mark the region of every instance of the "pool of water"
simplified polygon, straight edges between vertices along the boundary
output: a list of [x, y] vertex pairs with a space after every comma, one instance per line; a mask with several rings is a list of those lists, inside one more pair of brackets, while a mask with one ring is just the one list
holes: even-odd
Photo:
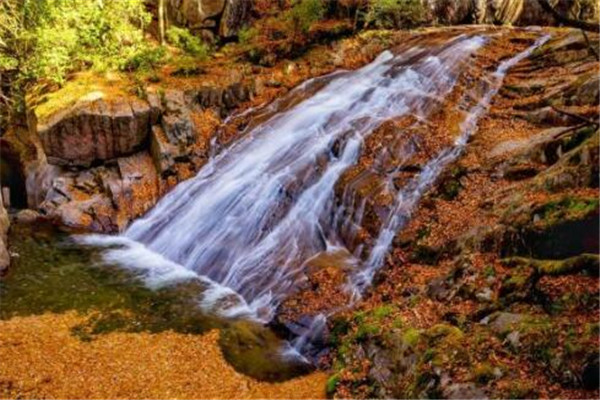
[[48, 224], [37, 223], [33, 225], [12, 225], [9, 239], [12, 263], [7, 274], [0, 279], [0, 319], [5, 320], [17, 316], [39, 315], [47, 312], [60, 313], [74, 310], [91, 316], [84, 324], [73, 328], [72, 333], [82, 340], [89, 341], [100, 335], [113, 331], [130, 332], [159, 332], [167, 330], [191, 334], [200, 334], [212, 329], [219, 329], [221, 333], [220, 345], [226, 359], [240, 372], [261, 380], [282, 381], [310, 371], [310, 367], [297, 358], [285, 356], [286, 342], [268, 327], [255, 322], [239, 319], [227, 319], [205, 313], [198, 305], [200, 295], [205, 288], [202, 282], [194, 280], [183, 281], [170, 286], [157, 289], [149, 289], [133, 271], [103, 262], [99, 249], [79, 244], [69, 235]]

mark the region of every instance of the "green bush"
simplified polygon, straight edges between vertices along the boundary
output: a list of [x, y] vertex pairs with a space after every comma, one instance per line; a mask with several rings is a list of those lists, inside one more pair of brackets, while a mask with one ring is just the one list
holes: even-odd
[[295, 32], [302, 31], [300, 32], [306, 33], [310, 28], [313, 23], [323, 18], [325, 10], [322, 0], [299, 0], [292, 8], [289, 12], [289, 17]]
[[118, 67], [121, 63], [123, 53], [133, 53], [146, 46], [144, 42], [143, 29], [151, 20], [151, 16], [145, 9], [144, 0], [121, 0], [117, 1], [99, 0], [6, 0], [0, 3], [0, 70], [17, 66], [20, 78], [30, 83], [41, 80], [62, 84], [68, 73], [86, 68], [103, 69]]
[[166, 54], [166, 50], [162, 47], [142, 47], [134, 51], [128, 58], [127, 56], [120, 66], [120, 69], [126, 71], [147, 71], [152, 69], [161, 64]]
[[181, 49], [187, 53], [202, 59], [207, 57], [209, 52], [208, 46], [199, 38], [190, 33], [186, 28], [172, 27], [166, 31], [167, 40], [173, 45]]
[[378, 28], [385, 29], [391, 29], [410, 28], [420, 25], [424, 20], [425, 10], [420, 0], [372, 0], [369, 5], [366, 17], [366, 25], [373, 25]]

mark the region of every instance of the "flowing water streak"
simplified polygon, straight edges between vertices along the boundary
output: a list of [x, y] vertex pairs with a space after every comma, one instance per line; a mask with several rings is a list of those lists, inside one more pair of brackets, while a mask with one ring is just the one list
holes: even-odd
[[[484, 37], [460, 35], [443, 44], [424, 49], [416, 47], [396, 56], [386, 50], [372, 63], [354, 72], [340, 73], [315, 94], [254, 127], [245, 137], [207, 164], [196, 177], [180, 184], [143, 218], [136, 221], [119, 240], [121, 247], [110, 249], [106, 255], [109, 259], [132, 268], [144, 269], [153, 276], [153, 281], [160, 280], [160, 272], [148, 270], [150, 266], [134, 261], [142, 250], [159, 254], [164, 259], [187, 270], [209, 278], [220, 288], [228, 288], [240, 294], [260, 319], [269, 320], [274, 309], [294, 286], [301, 271], [303, 262], [326, 247], [325, 231], [332, 230], [327, 224], [333, 212], [333, 189], [340, 175], [357, 161], [363, 139], [384, 121], [409, 114], [424, 118], [443, 103], [443, 97], [452, 90], [466, 59], [486, 42]], [[84, 239], [87, 243], [100, 242], [94, 236]], [[165, 274], [163, 284], [168, 283], [173, 274]], [[204, 300], [217, 298], [218, 289]]]
[[[490, 86], [484, 95], [470, 111], [466, 118], [461, 124], [461, 133], [455, 142], [453, 147], [444, 150], [427, 163], [419, 175], [398, 191], [393, 208], [380, 231], [379, 235], [363, 268], [357, 273], [352, 275], [345, 288], [352, 294], [350, 304], [346, 305], [343, 309], [351, 308], [360, 298], [364, 290], [370, 285], [375, 274], [383, 264], [386, 255], [396, 234], [409, 221], [411, 213], [424, 193], [435, 181], [446, 166], [458, 158], [465, 148], [469, 139], [476, 132], [478, 119], [487, 111], [492, 99], [501, 87], [505, 76], [508, 70], [529, 56], [532, 52], [550, 39], [550, 35], [544, 35], [536, 40], [534, 44], [522, 52], [500, 64], [498, 68], [491, 76]], [[289, 348], [285, 349], [285, 355], [297, 357], [308, 361], [304, 355], [309, 356], [314, 350], [312, 344], [314, 338], [318, 338], [325, 329], [328, 317], [342, 311], [339, 307], [315, 316], [302, 334], [297, 337]]]
[[[213, 159], [193, 178], [180, 184], [143, 218], [138, 220], [119, 238], [88, 236], [82, 239], [87, 243], [112, 247], [105, 254], [105, 259], [142, 272], [150, 285], [164, 285], [194, 276], [200, 277], [209, 287], [200, 304], [209, 310], [224, 297], [238, 296], [237, 306], [218, 311], [229, 316], [248, 315], [269, 321], [276, 306], [297, 283], [304, 261], [326, 248], [328, 232], [332, 231], [333, 189], [341, 174], [358, 160], [363, 139], [384, 121], [411, 114], [423, 119], [443, 103], [443, 97], [452, 90], [465, 61], [486, 42], [484, 37], [460, 35], [443, 44], [426, 49], [415, 47], [399, 55], [384, 52], [372, 63], [357, 71], [338, 73], [328, 78], [315, 80], [319, 86], [316, 92], [298, 102], [291, 101], [280, 113], [267, 112], [268, 117], [250, 130], [245, 137]], [[496, 90], [490, 92], [463, 124], [463, 134], [454, 147], [432, 160], [417, 179], [399, 193], [393, 212], [381, 232], [365, 268], [352, 282], [358, 293], [367, 285], [380, 265], [395, 233], [402, 225], [420, 196], [449, 161], [457, 156], [473, 130], [479, 114], [485, 110]], [[496, 73], [498, 82], [509, 67], [528, 55], [524, 53], [502, 64]], [[311, 88], [309, 81], [291, 94]], [[154, 263], [145, 262], [152, 257], [156, 257]]]
[[370, 285], [374, 275], [384, 262], [384, 258], [396, 234], [409, 220], [412, 212], [425, 191], [432, 185], [446, 166], [458, 158], [463, 151], [470, 137], [475, 133], [478, 120], [488, 109], [492, 99], [501, 87], [505, 76], [509, 69], [528, 57], [536, 49], [549, 40], [550, 35], [544, 35], [536, 40], [534, 44], [522, 52], [511, 58], [502, 62], [496, 71], [492, 74], [490, 86], [486, 93], [470, 111], [467, 117], [461, 124], [461, 133], [452, 147], [443, 151], [427, 163], [420, 174], [403, 188], [398, 191], [393, 209], [381, 230], [364, 268], [350, 280], [350, 286], [354, 299], [358, 298], [364, 289]]

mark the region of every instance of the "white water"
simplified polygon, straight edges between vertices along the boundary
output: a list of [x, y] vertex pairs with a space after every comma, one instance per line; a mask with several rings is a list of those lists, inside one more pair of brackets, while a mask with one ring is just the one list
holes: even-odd
[[[364, 138], [385, 121], [405, 115], [414, 115], [424, 120], [443, 103], [443, 99], [452, 89], [469, 56], [485, 44], [485, 37], [461, 35], [440, 46], [426, 49], [413, 48], [397, 56], [385, 51], [372, 63], [357, 71], [338, 73], [303, 84], [288, 97], [293, 105], [278, 113], [274, 113], [277, 103], [265, 112], [271, 117], [251, 129], [240, 141], [214, 158], [192, 179], [180, 184], [143, 218], [132, 224], [122, 237], [86, 236], [81, 239], [86, 243], [110, 247], [104, 254], [105, 260], [138, 271], [150, 286], [164, 285], [190, 278], [202, 279], [208, 288], [199, 304], [205, 309], [227, 316], [249, 315], [264, 321], [270, 320], [276, 307], [298, 283], [306, 260], [327, 248], [328, 244], [340, 242], [337, 230], [360, 222], [362, 204], [355, 205], [354, 221], [339, 222], [340, 212], [335, 210], [334, 187], [343, 172], [358, 161]], [[530, 49], [503, 63], [491, 78], [490, 88], [464, 121], [461, 134], [453, 147], [434, 157], [414, 180], [398, 192], [394, 206], [363, 266], [350, 280], [350, 288], [358, 297], [381, 266], [395, 233], [402, 227], [424, 191], [431, 185], [444, 167], [459, 155], [476, 126], [477, 119], [485, 111], [508, 69], [529, 54], [545, 37]], [[294, 104], [293, 97], [311, 93], [306, 99]], [[308, 338], [300, 337], [297, 344], [306, 342]], [[234, 303], [219, 300], [234, 297]]]

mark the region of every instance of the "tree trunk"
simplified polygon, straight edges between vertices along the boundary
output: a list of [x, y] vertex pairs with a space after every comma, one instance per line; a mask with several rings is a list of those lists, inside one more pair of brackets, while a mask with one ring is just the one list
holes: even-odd
[[158, 15], [159, 33], [159, 37], [161, 45], [165, 45], [165, 0], [159, 0], [158, 7]]

